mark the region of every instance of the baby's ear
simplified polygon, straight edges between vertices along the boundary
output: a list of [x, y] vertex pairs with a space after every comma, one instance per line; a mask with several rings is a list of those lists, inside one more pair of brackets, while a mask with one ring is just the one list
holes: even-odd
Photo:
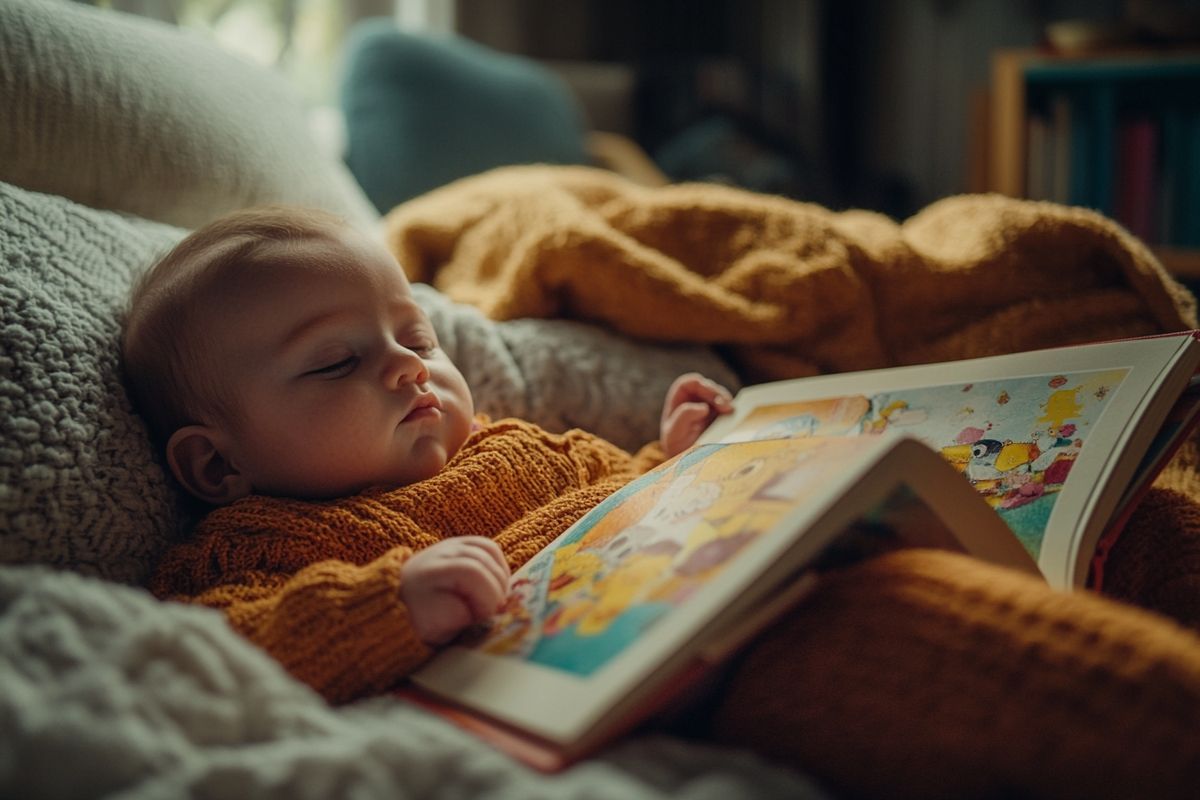
[[206, 425], [190, 425], [179, 429], [171, 436], [166, 449], [167, 462], [176, 479], [190, 494], [212, 505], [225, 505], [251, 493], [252, 487], [249, 481], [226, 456], [221, 445], [224, 436], [217, 430]]

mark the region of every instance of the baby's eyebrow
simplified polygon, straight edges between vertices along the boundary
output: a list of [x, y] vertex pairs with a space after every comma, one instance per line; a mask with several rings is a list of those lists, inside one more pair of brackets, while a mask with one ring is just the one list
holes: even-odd
[[294, 348], [300, 344], [307, 338], [319, 330], [336, 322], [346, 312], [334, 311], [317, 315], [306, 319], [294, 327], [282, 337], [278, 348], [279, 352], [285, 352]]
[[433, 329], [432, 321], [423, 309], [411, 295], [403, 296], [392, 302], [391, 306], [393, 313], [398, 313], [402, 315], [409, 316], [415, 324], [421, 324]]

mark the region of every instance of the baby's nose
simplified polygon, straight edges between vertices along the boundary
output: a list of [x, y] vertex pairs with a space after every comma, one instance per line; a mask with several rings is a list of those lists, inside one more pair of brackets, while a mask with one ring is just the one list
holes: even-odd
[[400, 386], [410, 383], [425, 384], [429, 379], [428, 369], [424, 360], [413, 351], [402, 346], [394, 345], [390, 350], [387, 356], [384, 372], [385, 384], [390, 387]]

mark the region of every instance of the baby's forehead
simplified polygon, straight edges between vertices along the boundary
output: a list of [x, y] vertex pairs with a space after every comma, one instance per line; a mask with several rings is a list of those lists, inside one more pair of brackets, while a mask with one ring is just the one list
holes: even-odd
[[309, 279], [320, 281], [341, 280], [368, 283], [390, 294], [410, 296], [411, 290], [403, 269], [383, 247], [364, 237], [354, 237], [332, 232], [315, 232], [304, 237], [255, 242], [234, 258], [224, 258], [222, 253], [213, 251], [206, 260], [217, 268], [207, 270], [209, 279], [199, 281], [217, 294], [252, 292], [302, 283]]

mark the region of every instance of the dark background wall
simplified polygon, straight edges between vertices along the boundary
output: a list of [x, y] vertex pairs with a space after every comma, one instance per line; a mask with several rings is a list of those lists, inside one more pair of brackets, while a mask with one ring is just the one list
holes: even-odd
[[[936, 198], [973, 189], [971, 152], [983, 144], [977, 108], [988, 83], [991, 52], [998, 48], [1039, 46], [1047, 23], [1069, 18], [1109, 21], [1156, 14], [1155, 3], [1110, 0], [581, 0], [457, 0], [458, 31], [500, 49], [558, 62], [591, 62], [628, 75], [633, 98], [627, 120], [631, 134], [676, 177], [715, 177], [838, 207], [860, 206], [903, 217]], [[1166, 7], [1195, 6], [1190, 0], [1179, 0]]]

